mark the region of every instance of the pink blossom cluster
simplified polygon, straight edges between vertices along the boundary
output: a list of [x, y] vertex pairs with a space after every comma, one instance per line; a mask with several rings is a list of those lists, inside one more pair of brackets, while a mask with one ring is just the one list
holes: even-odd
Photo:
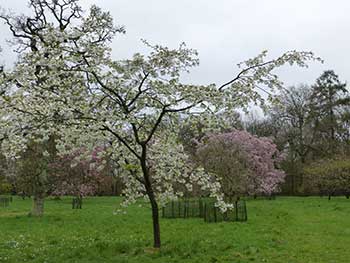
[[104, 170], [105, 163], [104, 158], [100, 156], [103, 151], [103, 147], [96, 147], [90, 152], [83, 148], [78, 149], [73, 153], [57, 157], [50, 165], [50, 170], [52, 174], [53, 184], [53, 190], [52, 195], [62, 196], [63, 195], [70, 195], [82, 197], [95, 194], [100, 184], [102, 184], [106, 177], [103, 170]]
[[[269, 195], [279, 190], [279, 185], [284, 181], [285, 175], [283, 171], [276, 168], [284, 156], [279, 151], [271, 139], [263, 137], [264, 138], [259, 138], [245, 131], [239, 130], [234, 130], [227, 133], [211, 134], [205, 137], [199, 145], [197, 153], [206, 149], [216, 149], [215, 152], [211, 152], [207, 151], [206, 156], [208, 164], [214, 158], [216, 163], [215, 169], [222, 171], [228, 171], [231, 169], [230, 165], [241, 165], [244, 161], [244, 166], [248, 171], [244, 177], [238, 175], [232, 174], [228, 176], [240, 178], [233, 183], [245, 187], [244, 191], [249, 194], [267, 194]], [[240, 154], [232, 154], [233, 149], [240, 152]], [[238, 162], [232, 158], [237, 158], [239, 156]]]

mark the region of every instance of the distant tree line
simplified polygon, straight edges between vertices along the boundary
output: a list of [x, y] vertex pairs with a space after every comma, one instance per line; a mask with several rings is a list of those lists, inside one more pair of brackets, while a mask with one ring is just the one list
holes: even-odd
[[[277, 145], [280, 151], [286, 152], [286, 158], [281, 164], [287, 175], [283, 188], [283, 194], [316, 194], [320, 193], [335, 194], [343, 194], [348, 192], [349, 188], [339, 184], [339, 176], [350, 178], [350, 174], [343, 165], [350, 162], [349, 154], [350, 150], [350, 96], [345, 83], [341, 82], [333, 70], [327, 70], [310, 86], [303, 84], [296, 87], [294, 86], [284, 89], [277, 97], [278, 103], [266, 110], [266, 119], [252, 118], [243, 124], [249, 132], [257, 135], [271, 137]], [[326, 177], [329, 182], [327, 187], [321, 183]]]

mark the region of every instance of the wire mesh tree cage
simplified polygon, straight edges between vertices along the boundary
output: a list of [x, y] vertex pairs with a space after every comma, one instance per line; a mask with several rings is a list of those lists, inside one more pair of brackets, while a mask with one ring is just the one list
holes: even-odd
[[0, 207], [8, 207], [10, 203], [11, 201], [12, 203], [12, 197], [2, 196], [0, 196]]
[[247, 213], [246, 204], [244, 200], [235, 201], [233, 209], [227, 210], [226, 212], [222, 212], [215, 204], [215, 201], [210, 199], [186, 199], [182, 200], [172, 201], [165, 205], [162, 209], [162, 218], [194, 218], [196, 217], [203, 218], [205, 222], [211, 222], [234, 221], [243, 222], [247, 221]]
[[82, 198], [80, 197], [74, 197], [72, 200], [72, 209], [82, 209]]

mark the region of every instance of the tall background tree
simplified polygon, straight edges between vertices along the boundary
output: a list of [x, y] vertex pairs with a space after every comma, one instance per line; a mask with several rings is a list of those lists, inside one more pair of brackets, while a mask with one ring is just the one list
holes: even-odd
[[316, 131], [312, 127], [311, 108], [310, 110], [311, 89], [306, 85], [301, 85], [297, 87], [290, 87], [282, 91], [277, 98], [280, 102], [273, 106], [269, 114], [271, 120], [277, 120], [274, 126], [275, 126], [278, 132], [272, 135], [278, 143], [280, 148], [287, 152], [286, 157], [282, 165], [287, 173], [286, 183], [290, 193], [296, 193], [302, 185], [303, 181], [302, 173], [303, 167], [310, 157], [313, 149], [316, 136]]
[[317, 132], [318, 142], [318, 155], [329, 156], [336, 153], [342, 145], [341, 134], [344, 132], [342, 119], [345, 112], [345, 108], [350, 105], [350, 98], [346, 87], [346, 83], [341, 82], [333, 70], [326, 70], [316, 81], [316, 83], [312, 86], [311, 105], [311, 112], [313, 120], [313, 124], [314, 128]]

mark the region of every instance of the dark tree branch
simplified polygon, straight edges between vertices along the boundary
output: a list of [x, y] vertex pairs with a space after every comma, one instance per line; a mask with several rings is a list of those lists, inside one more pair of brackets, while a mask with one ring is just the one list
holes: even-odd
[[130, 151], [139, 159], [141, 160], [141, 156], [128, 144], [128, 142], [117, 133], [115, 132], [107, 126], [105, 125], [104, 124], [102, 130], [105, 130], [109, 132], [113, 135]]
[[219, 91], [223, 89], [227, 86], [233, 84], [233, 83], [241, 78], [243, 74], [244, 74], [250, 70], [253, 69], [265, 66], [269, 64], [271, 64], [276, 61], [275, 60], [271, 60], [266, 62], [254, 65], [246, 68], [239, 72], [236, 77], [220, 86], [219, 89]]
[[131, 124], [133, 131], [135, 139], [138, 144], [142, 144], [139, 137], [138, 130], [135, 124], [133, 123], [131, 123]]
[[[132, 176], [139, 182], [144, 185], [145, 183], [145, 181], [141, 178], [138, 176], [137, 177], [137, 172], [134, 170], [129, 170]], [[124, 160], [124, 162], [128, 165], [130, 165], [130, 163], [126, 157]]]
[[152, 138], [157, 129], [161, 122], [163, 118], [166, 113], [166, 109], [164, 106], [163, 108], [157, 119], [155, 124], [154, 125], [145, 141], [142, 142], [142, 145], [145, 146]]
[[146, 73], [142, 80], [141, 81], [138, 87], [138, 92], [135, 96], [127, 105], [127, 107], [129, 107], [138, 99], [140, 95], [148, 90], [149, 89], [142, 90], [142, 87], [147, 78], [148, 78], [149, 74], [150, 73]]

